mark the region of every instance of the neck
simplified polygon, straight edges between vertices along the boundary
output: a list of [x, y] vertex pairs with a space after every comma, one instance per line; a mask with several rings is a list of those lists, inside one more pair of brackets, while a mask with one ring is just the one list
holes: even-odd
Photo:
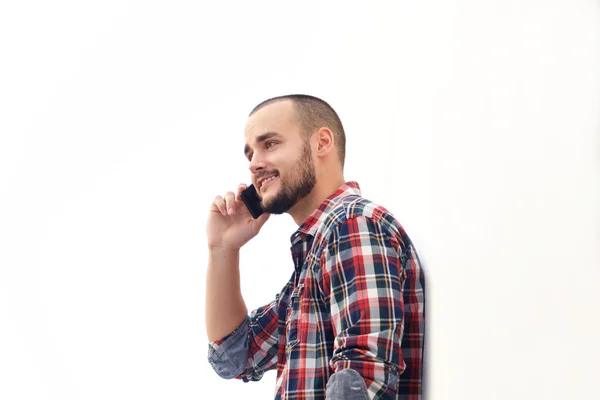
[[339, 175], [332, 179], [326, 180], [317, 180], [317, 183], [310, 194], [296, 203], [288, 212], [292, 217], [298, 226], [302, 225], [311, 214], [330, 196], [345, 182], [343, 175]]

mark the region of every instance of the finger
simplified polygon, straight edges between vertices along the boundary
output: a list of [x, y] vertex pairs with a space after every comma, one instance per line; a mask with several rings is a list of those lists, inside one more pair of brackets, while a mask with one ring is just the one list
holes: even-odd
[[235, 206], [236, 208], [235, 201], [235, 194], [231, 191], [226, 193], [225, 198], [226, 208], [226, 212], [230, 215], [234, 215], [235, 213]]
[[243, 184], [238, 185], [236, 196], [236, 200], [238, 201], [242, 201], [241, 200], [240, 196], [243, 191], [247, 188], [247, 185], [242, 183]]
[[213, 203], [223, 215], [226, 215], [225, 201], [222, 196], [218, 195], [217, 195], [214, 200]]

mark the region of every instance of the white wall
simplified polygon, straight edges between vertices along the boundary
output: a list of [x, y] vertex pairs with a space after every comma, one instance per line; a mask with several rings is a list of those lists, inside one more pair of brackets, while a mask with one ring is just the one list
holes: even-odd
[[[211, 199], [250, 179], [243, 153], [243, 126], [252, 107], [268, 97], [290, 93], [308, 93], [324, 98], [339, 112], [347, 132], [346, 179], [359, 181], [364, 196], [392, 210], [414, 240], [425, 264], [428, 281], [428, 389], [431, 399], [588, 399], [600, 396], [596, 375], [599, 353], [599, 211], [600, 11], [597, 1], [554, 0], [389, 2], [371, 3], [266, 2], [210, 3], [191, 1], [2, 2], [0, 11], [0, 399], [267, 399], [273, 396], [275, 371], [253, 384], [219, 379], [207, 362], [204, 304], [206, 263], [205, 220]], [[271, 218], [259, 236], [242, 250], [242, 291], [250, 310], [269, 302], [292, 274], [288, 239], [297, 227], [288, 215]]]

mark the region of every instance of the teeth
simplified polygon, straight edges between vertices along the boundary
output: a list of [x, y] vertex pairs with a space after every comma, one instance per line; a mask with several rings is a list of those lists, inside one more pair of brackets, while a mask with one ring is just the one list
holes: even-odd
[[272, 177], [268, 178], [263, 181], [262, 180], [261, 186], [262, 186], [266, 183], [274, 179], [275, 179], [275, 177]]

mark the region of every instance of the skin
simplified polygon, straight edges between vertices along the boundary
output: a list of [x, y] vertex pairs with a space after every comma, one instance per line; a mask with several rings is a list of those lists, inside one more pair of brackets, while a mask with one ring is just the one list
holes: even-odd
[[[334, 135], [328, 128], [323, 127], [315, 131], [305, 144], [301, 135], [301, 128], [295, 118], [293, 101], [285, 99], [268, 105], [255, 112], [248, 120], [245, 129], [245, 139], [249, 150], [251, 179], [261, 200], [261, 205], [265, 213], [274, 214], [289, 213], [299, 227], [315, 209], [340, 186], [345, 182], [334, 142]], [[259, 188], [258, 179], [275, 174], [278, 178], [263, 188]], [[281, 135], [256, 144], [256, 137], [267, 132], [275, 132]]]

